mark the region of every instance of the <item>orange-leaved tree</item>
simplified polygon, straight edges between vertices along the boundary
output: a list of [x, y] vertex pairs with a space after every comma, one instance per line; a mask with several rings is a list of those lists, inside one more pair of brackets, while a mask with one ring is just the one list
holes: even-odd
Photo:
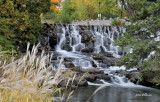
[[60, 13], [60, 9], [62, 1], [63, 0], [51, 0], [52, 3], [51, 8], [53, 10], [57, 13]]

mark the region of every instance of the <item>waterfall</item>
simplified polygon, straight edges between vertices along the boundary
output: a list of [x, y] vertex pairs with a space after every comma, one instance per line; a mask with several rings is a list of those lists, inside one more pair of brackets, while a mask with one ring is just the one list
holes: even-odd
[[[125, 70], [125, 68], [123, 65], [122, 67], [110, 66], [106, 65], [107, 63], [111, 63], [107, 61], [109, 60], [104, 61], [106, 60], [103, 61], [103, 57], [106, 56], [111, 56], [109, 57], [104, 57], [107, 58], [120, 58], [123, 52], [119, 46], [114, 45], [114, 41], [120, 38], [121, 35], [122, 37], [122, 33], [126, 31], [126, 29], [122, 27], [102, 26], [95, 26], [85, 27], [81, 27], [77, 25], [68, 25], [64, 26], [63, 25], [59, 26], [56, 26], [57, 32], [57, 38], [56, 53], [57, 51], [58, 55], [62, 55], [65, 57], [63, 58], [69, 59], [70, 62], [67, 63], [71, 63], [78, 67], [86, 69], [99, 68], [99, 69], [104, 71], [104, 73], [109, 75], [112, 81], [112, 84], [128, 85], [132, 85], [134, 83], [129, 82], [124, 76], [122, 77], [115, 74], [115, 71], [120, 70]], [[103, 56], [101, 57], [95, 58], [93, 57], [97, 55], [98, 57], [98, 55]], [[109, 83], [102, 80], [100, 81], [103, 83]], [[64, 68], [68, 68], [64, 65], [66, 64], [63, 64]]]

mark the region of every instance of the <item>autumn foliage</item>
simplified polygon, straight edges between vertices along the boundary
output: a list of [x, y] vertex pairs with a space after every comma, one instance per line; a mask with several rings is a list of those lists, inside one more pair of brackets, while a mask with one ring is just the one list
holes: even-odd
[[51, 4], [51, 8], [54, 12], [59, 13], [60, 13], [60, 8], [62, 1], [63, 0], [51, 0], [52, 6]]

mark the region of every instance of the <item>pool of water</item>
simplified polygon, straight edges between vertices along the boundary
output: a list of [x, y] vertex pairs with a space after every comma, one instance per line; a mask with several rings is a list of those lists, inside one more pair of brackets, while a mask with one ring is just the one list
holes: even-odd
[[158, 89], [149, 88], [145, 87], [124, 87], [112, 85], [113, 86], [107, 86], [104, 88], [100, 90], [89, 100], [88, 100], [89, 98], [93, 93], [99, 86], [95, 86], [81, 87], [76, 90], [73, 95], [72, 99], [69, 101], [74, 102], [160, 102], [160, 90]]

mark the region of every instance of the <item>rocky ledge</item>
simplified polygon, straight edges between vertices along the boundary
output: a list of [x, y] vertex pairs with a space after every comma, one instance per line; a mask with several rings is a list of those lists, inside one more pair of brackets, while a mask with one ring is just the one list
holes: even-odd
[[143, 69], [145, 70], [133, 71], [128, 72], [126, 71], [122, 71], [118, 72], [119, 74], [124, 75], [132, 82], [136, 84], [142, 85], [155, 88], [159, 88], [160, 90], [160, 70], [158, 69], [151, 69], [153, 70], [149, 69], [151, 70], [147, 69]]
[[[58, 87], [65, 87], [74, 89], [78, 87], [86, 86], [88, 85], [88, 81], [91, 82], [96, 83], [100, 83], [100, 81], [98, 80], [102, 79], [107, 80], [105, 81], [111, 82], [111, 80], [109, 76], [102, 71], [97, 68], [95, 69], [84, 69], [75, 67], [72, 69], [67, 69], [67, 71], [64, 71], [61, 76], [62, 78], [63, 76], [63, 80], [58, 84]], [[75, 73], [73, 74], [71, 76], [71, 73]]]

